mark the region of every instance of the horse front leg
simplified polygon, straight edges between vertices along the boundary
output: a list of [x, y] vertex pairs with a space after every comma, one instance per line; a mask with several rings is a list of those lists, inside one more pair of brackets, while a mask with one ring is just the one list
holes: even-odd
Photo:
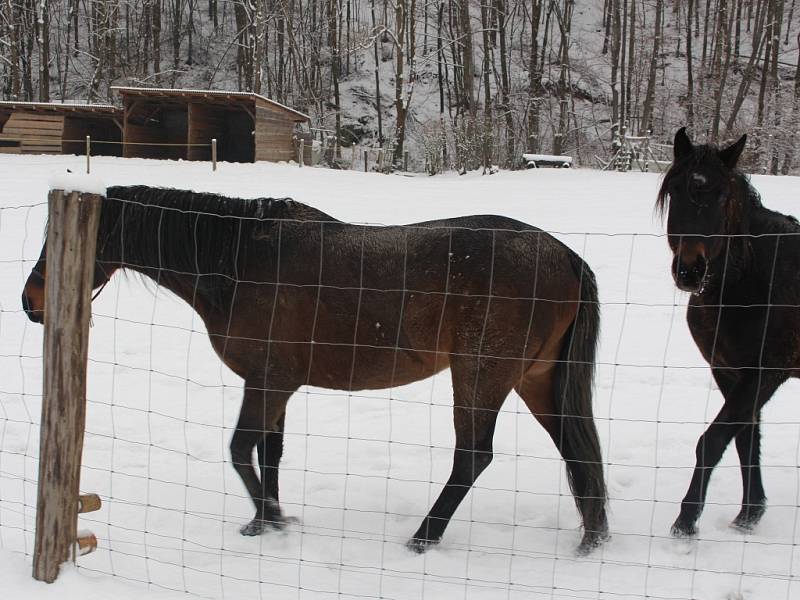
[[678, 537], [689, 537], [697, 534], [696, 522], [703, 510], [709, 482], [711, 474], [731, 440], [745, 429], [753, 426], [755, 418], [763, 405], [772, 395], [779, 384], [763, 372], [756, 371], [742, 376], [725, 396], [725, 403], [717, 416], [698, 441], [696, 448], [696, 464], [690, 485], [682, 502], [679, 515], [671, 529], [672, 535]]
[[[282, 453], [283, 425], [286, 404], [292, 392], [266, 390], [246, 386], [243, 402], [238, 422], [230, 446], [233, 465], [243, 482], [256, 508], [255, 517], [239, 530], [244, 535], [252, 536], [260, 534], [269, 527], [282, 528], [284, 521], [277, 497], [278, 464]], [[253, 464], [253, 450], [258, 444], [259, 450], [259, 464], [261, 471], [260, 479]]]
[[739, 513], [732, 523], [732, 526], [743, 531], [751, 531], [758, 524], [766, 509], [766, 497], [763, 487], [760, 465], [760, 412], [756, 416], [756, 422], [747, 426], [737, 434], [735, 442], [740, 461], [743, 486], [742, 506]]

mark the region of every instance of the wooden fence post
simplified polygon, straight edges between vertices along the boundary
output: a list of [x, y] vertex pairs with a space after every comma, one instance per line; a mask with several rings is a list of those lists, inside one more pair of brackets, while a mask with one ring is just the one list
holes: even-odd
[[85, 140], [86, 144], [86, 173], [90, 175], [90, 167], [91, 145], [91, 141], [90, 136], [87, 135]]
[[368, 172], [368, 150], [365, 149], [364, 152], [364, 172]]
[[33, 578], [50, 583], [56, 579], [61, 563], [75, 559], [77, 552], [77, 522], [81, 460], [85, 425], [87, 356], [92, 284], [101, 201], [100, 195], [52, 190], [49, 195], [49, 220], [47, 238], [47, 257], [45, 281], [44, 368], [36, 525], [33, 561]]
[[212, 171], [217, 171], [217, 139], [212, 137], [211, 144], [212, 166]]

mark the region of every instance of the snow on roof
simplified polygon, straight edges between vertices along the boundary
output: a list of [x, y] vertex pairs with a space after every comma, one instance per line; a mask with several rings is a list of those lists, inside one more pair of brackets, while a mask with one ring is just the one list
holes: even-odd
[[11, 108], [16, 107], [29, 107], [34, 109], [57, 110], [95, 110], [104, 112], [111, 111], [115, 112], [121, 110], [117, 107], [110, 104], [97, 104], [71, 101], [47, 102], [9, 101], [0, 101], [0, 107], [6, 106]]
[[256, 93], [250, 92], [245, 92], [217, 90], [180, 89], [174, 88], [139, 87], [117, 86], [112, 86], [110, 89], [119, 93], [148, 94], [158, 95], [159, 94], [176, 96], [185, 95], [211, 96], [226, 97], [239, 97], [245, 99], [258, 99], [291, 113], [305, 120], [310, 120], [309, 116], [278, 102]]

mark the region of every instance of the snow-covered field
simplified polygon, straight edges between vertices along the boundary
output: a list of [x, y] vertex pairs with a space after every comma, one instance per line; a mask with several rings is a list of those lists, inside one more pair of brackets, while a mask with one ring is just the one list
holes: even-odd
[[[283, 165], [224, 165], [214, 174], [208, 164], [106, 159], [93, 160], [93, 171], [109, 184], [145, 183], [225, 193], [238, 196], [291, 196], [347, 221], [397, 223], [474, 213], [496, 213], [514, 217], [553, 232], [587, 259], [600, 282], [603, 328], [595, 408], [607, 466], [613, 539], [590, 557], [577, 559], [578, 523], [561, 462], [549, 439], [514, 394], [505, 403], [495, 438], [496, 457], [457, 512], [440, 546], [419, 557], [403, 547], [449, 475], [453, 440], [449, 374], [393, 390], [351, 394], [303, 388], [289, 404], [280, 490], [285, 511], [300, 520], [283, 533], [244, 539], [237, 529], [251, 517], [251, 504], [229, 462], [227, 447], [239, 409], [240, 382], [214, 355], [198, 318], [182, 302], [134, 277], [117, 276], [95, 302], [90, 352], [87, 431], [81, 489], [102, 495], [103, 510], [80, 517], [80, 526], [96, 533], [100, 546], [51, 587], [29, 580], [36, 497], [42, 330], [21, 313], [19, 294], [42, 243], [48, 175], [84, 167], [81, 157], [0, 157], [0, 573], [4, 597], [185, 598], [184, 592], [207, 598], [314, 598], [335, 595], [347, 598], [794, 598], [800, 591], [799, 517], [800, 513], [800, 403], [792, 401], [798, 385], [790, 381], [764, 410], [763, 465], [770, 508], [755, 533], [746, 536], [728, 527], [742, 496], [736, 453], [729, 449], [713, 479], [697, 542], [676, 541], [667, 534], [691, 474], [696, 440], [722, 401], [689, 335], [684, 320], [685, 296], [672, 287], [666, 243], [652, 209], [659, 176], [546, 169], [485, 176], [405, 177], [299, 168]], [[768, 206], [790, 213], [795, 208], [798, 179], [753, 177]]]

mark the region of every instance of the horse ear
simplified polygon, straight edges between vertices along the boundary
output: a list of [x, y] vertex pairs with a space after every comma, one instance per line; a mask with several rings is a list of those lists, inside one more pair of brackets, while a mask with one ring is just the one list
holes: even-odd
[[728, 147], [718, 152], [718, 156], [728, 168], [732, 169], [736, 167], [737, 162], [740, 157], [746, 143], [747, 135], [743, 134], [740, 139]]
[[676, 133], [674, 139], [674, 144], [673, 148], [674, 152], [674, 158], [676, 161], [691, 153], [693, 149], [693, 146], [686, 132], [686, 128], [682, 126]]

